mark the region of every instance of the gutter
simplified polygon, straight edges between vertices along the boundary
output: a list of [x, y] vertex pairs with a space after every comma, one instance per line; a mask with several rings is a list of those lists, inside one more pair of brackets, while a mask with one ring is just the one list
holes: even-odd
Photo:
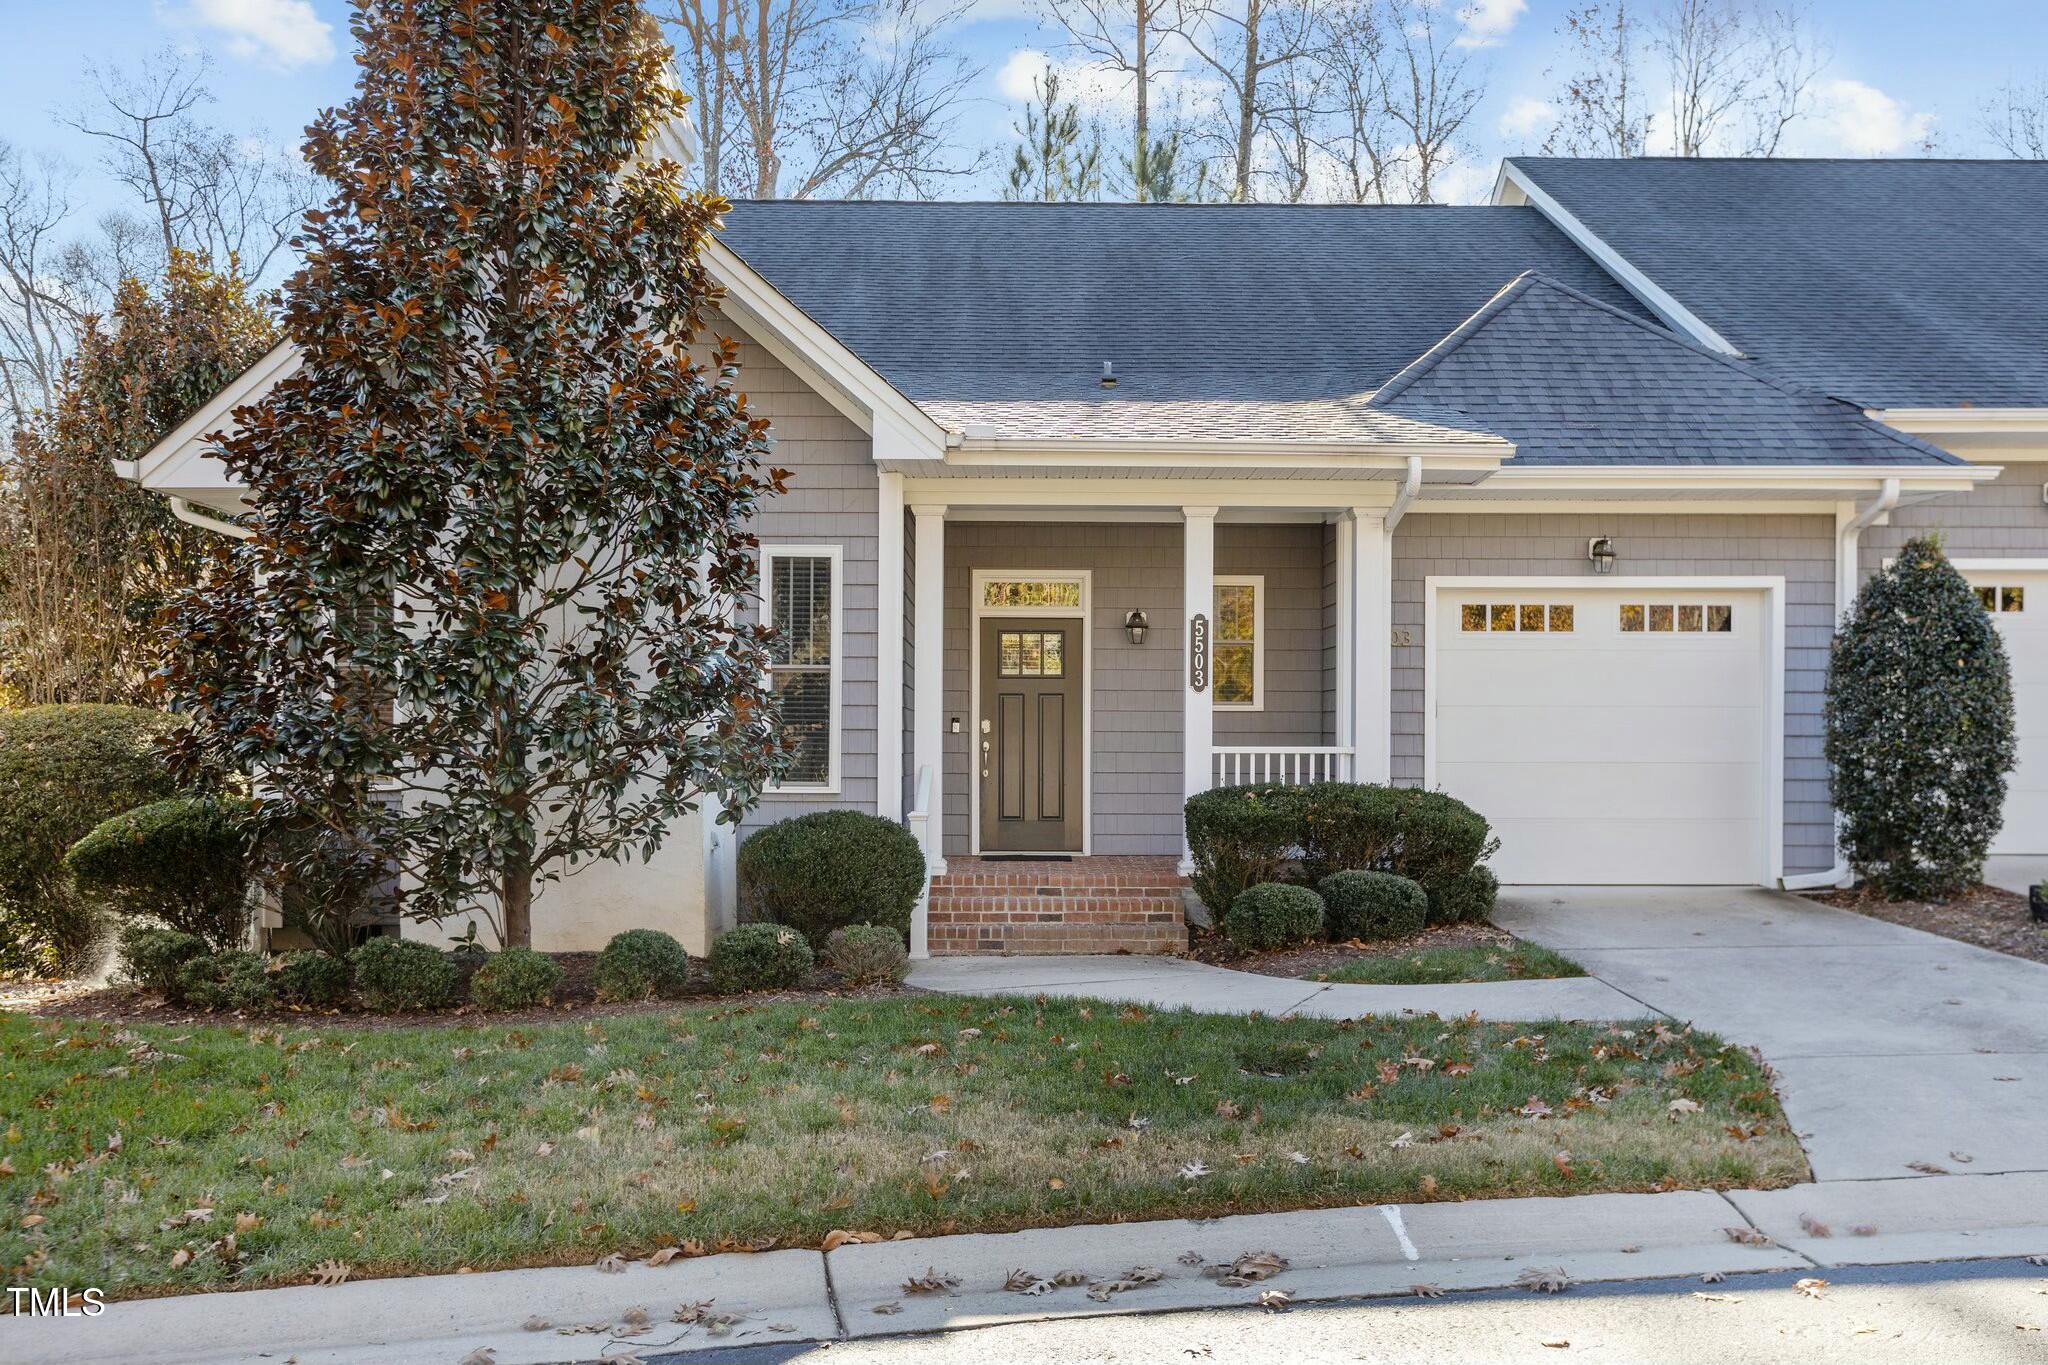
[[1419, 456], [1412, 455], [1408, 457], [1405, 479], [1385, 517], [1385, 529], [1389, 534], [1393, 531], [1407, 512], [1419, 493], [1422, 479], [1422, 462]]
[[[1853, 605], [1858, 581], [1858, 554], [1861, 531], [1885, 520], [1900, 502], [1900, 479], [1889, 476], [1883, 480], [1875, 497], [1840, 525], [1838, 532], [1836, 577], [1837, 601], [1837, 626]], [[1819, 890], [1848, 886], [1853, 880], [1852, 871], [1841, 857], [1838, 840], [1834, 865], [1822, 872], [1780, 878], [1779, 885], [1785, 891]], [[1840, 816], [1835, 818], [1839, 833]]]
[[218, 534], [242, 540], [252, 539], [254, 533], [247, 528], [207, 515], [196, 510], [190, 501], [182, 497], [172, 496], [168, 499], [174, 516], [181, 522]]

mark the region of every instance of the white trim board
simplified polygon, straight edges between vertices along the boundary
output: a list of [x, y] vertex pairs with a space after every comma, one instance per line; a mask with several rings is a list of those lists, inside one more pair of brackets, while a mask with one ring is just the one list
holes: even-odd
[[[970, 856], [981, 856], [981, 781], [979, 773], [978, 748], [981, 723], [981, 623], [985, 617], [1056, 617], [1077, 619], [1081, 622], [1083, 751], [1082, 760], [1082, 846], [1078, 853], [1072, 850], [1045, 850], [1047, 856], [1091, 856], [1093, 849], [1093, 722], [1094, 666], [1092, 569], [975, 569], [970, 582], [969, 701], [968, 759], [969, 813], [968, 847]], [[1005, 579], [1044, 581], [1078, 581], [1081, 589], [1079, 607], [983, 607], [985, 582]], [[1003, 850], [1004, 856], [1021, 856], [1014, 850]]]
[[[827, 783], [822, 786], [771, 785], [764, 793], [780, 798], [836, 797], [841, 793], [845, 744], [843, 704], [844, 678], [847, 662], [844, 646], [846, 608], [844, 586], [843, 546], [835, 544], [786, 542], [769, 542], [759, 545], [761, 590], [760, 617], [763, 626], [774, 626], [772, 560], [777, 557], [829, 559], [830, 565], [831, 621], [831, 662], [829, 697], [830, 742]], [[772, 680], [772, 665], [768, 671]]]
[[1694, 590], [1753, 591], [1762, 593], [1765, 618], [1761, 629], [1764, 681], [1763, 791], [1759, 886], [1776, 886], [1784, 874], [1784, 807], [1786, 578], [1779, 576], [1678, 575], [1674, 576], [1428, 576], [1424, 582], [1424, 635], [1423, 788], [1436, 789], [1439, 597], [1442, 593], [1495, 588], [1505, 591], [1640, 591]]

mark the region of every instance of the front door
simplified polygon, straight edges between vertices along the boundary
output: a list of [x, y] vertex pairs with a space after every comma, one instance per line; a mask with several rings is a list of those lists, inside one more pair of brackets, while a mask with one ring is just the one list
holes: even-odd
[[1082, 848], [1084, 621], [1078, 618], [1001, 617], [981, 621], [979, 727], [975, 751], [980, 789], [981, 848], [984, 853], [1079, 853]]

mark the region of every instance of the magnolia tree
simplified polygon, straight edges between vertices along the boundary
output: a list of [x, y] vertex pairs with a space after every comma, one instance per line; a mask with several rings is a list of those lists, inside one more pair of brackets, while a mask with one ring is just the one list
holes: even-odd
[[1844, 855], [1851, 866], [1893, 898], [1950, 896], [1978, 878], [1989, 847], [2001, 824], [2007, 777], [2015, 761], [2014, 713], [2009, 664], [1996, 628], [1978, 597], [1931, 537], [1912, 540], [1862, 588], [1833, 645], [1825, 692], [1825, 744]]
[[481, 916], [507, 944], [527, 944], [535, 890], [587, 860], [651, 855], [677, 817], [707, 799], [736, 821], [781, 761], [761, 630], [735, 624], [734, 604], [751, 589], [746, 522], [784, 476], [763, 466], [767, 429], [733, 387], [737, 351], [724, 340], [691, 350], [717, 293], [699, 258], [725, 204], [684, 190], [677, 164], [638, 158], [654, 130], [682, 112], [657, 33], [632, 0], [356, 0], [357, 93], [309, 129], [306, 158], [337, 190], [307, 221], [303, 266], [284, 287], [283, 325], [304, 363], [238, 419], [219, 454], [250, 490], [249, 539], [221, 543], [208, 582], [173, 608], [175, 647], [162, 678], [194, 723], [183, 759], [210, 758], [260, 776], [270, 817], [394, 869], [409, 917]]

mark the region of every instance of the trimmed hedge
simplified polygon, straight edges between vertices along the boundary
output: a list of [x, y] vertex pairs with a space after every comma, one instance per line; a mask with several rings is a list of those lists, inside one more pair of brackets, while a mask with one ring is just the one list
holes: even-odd
[[602, 1001], [633, 1001], [672, 997], [681, 993], [688, 981], [689, 954], [673, 936], [661, 931], [643, 928], [624, 931], [614, 936], [598, 956], [594, 971], [595, 994]]
[[1429, 896], [1417, 882], [1393, 873], [1351, 870], [1334, 873], [1317, 885], [1325, 907], [1327, 937], [1334, 942], [1407, 937], [1423, 930], [1429, 919]]
[[857, 925], [836, 930], [828, 937], [824, 955], [827, 966], [839, 973], [851, 984], [901, 983], [907, 974], [908, 956], [903, 939], [894, 929], [876, 925]]
[[907, 936], [915, 903], [925, 884], [925, 858], [914, 836], [893, 821], [856, 811], [831, 809], [781, 821], [749, 836], [738, 851], [737, 870], [742, 915], [749, 920], [788, 925], [802, 932], [814, 947], [822, 947], [832, 930], [856, 924], [883, 925]]
[[1366, 784], [1320, 783], [1300, 786], [1239, 786], [1214, 789], [1191, 798], [1185, 807], [1187, 835], [1195, 866], [1194, 887], [1213, 911], [1228, 907], [1247, 886], [1277, 879], [1293, 866], [1300, 880], [1313, 885], [1340, 871], [1387, 871], [1417, 882], [1434, 902], [1498, 847], [1486, 820], [1467, 806], [1444, 793]]
[[247, 1010], [251, 1011], [268, 1009], [276, 1000], [265, 957], [257, 953], [236, 949], [196, 957], [184, 963], [177, 974], [175, 999], [179, 1003], [211, 1011]]
[[317, 950], [297, 950], [284, 954], [273, 962], [271, 969], [272, 983], [279, 1000], [287, 1004], [311, 1008], [333, 1008], [345, 1004], [349, 995], [351, 979], [350, 965], [346, 959]]
[[79, 894], [63, 864], [65, 851], [104, 820], [142, 804], [175, 795], [176, 785], [157, 752], [158, 741], [181, 723], [174, 715], [139, 707], [82, 704], [41, 706], [0, 713], [0, 969], [62, 971], [80, 966], [100, 933], [93, 899]]
[[1322, 935], [1325, 915], [1323, 902], [1314, 891], [1304, 887], [1280, 883], [1265, 883], [1251, 887], [1240, 894], [1221, 918], [1221, 930], [1234, 945], [1246, 951], [1263, 951], [1298, 946]]
[[368, 1009], [385, 1012], [416, 1012], [447, 1009], [457, 1003], [462, 974], [450, 955], [422, 941], [379, 936], [366, 942], [347, 955], [357, 992]]
[[528, 948], [512, 947], [490, 955], [469, 979], [471, 1003], [489, 1011], [525, 1008], [551, 1003], [566, 973], [554, 957]]
[[1447, 885], [1430, 898], [1430, 923], [1480, 922], [1490, 918], [1497, 900], [1498, 882], [1493, 872], [1485, 866], [1476, 866]]
[[802, 934], [792, 927], [772, 924], [742, 925], [719, 936], [713, 941], [707, 962], [713, 987], [721, 993], [782, 989], [800, 985], [813, 966], [813, 954]]
[[77, 885], [84, 891], [104, 898], [116, 911], [132, 917], [154, 919], [200, 937], [216, 950], [239, 946], [246, 932], [250, 804], [207, 798], [171, 798], [136, 807], [103, 821], [70, 848], [63, 861]]
[[178, 995], [178, 974], [186, 963], [209, 953], [207, 943], [196, 935], [179, 930], [135, 922], [121, 931], [118, 958], [122, 979], [168, 999]]

